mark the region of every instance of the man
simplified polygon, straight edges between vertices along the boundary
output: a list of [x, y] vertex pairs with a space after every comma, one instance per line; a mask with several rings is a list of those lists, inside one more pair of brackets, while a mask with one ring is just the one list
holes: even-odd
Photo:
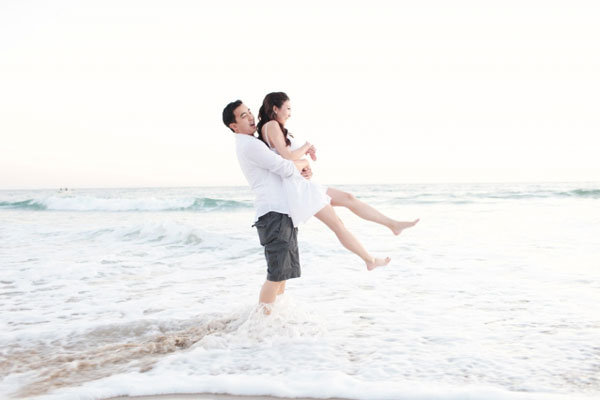
[[297, 241], [297, 229], [293, 226], [283, 188], [282, 179], [292, 176], [297, 168], [308, 180], [312, 175], [308, 160], [291, 161], [284, 159], [272, 151], [261, 141], [254, 136], [256, 129], [254, 117], [249, 109], [239, 99], [225, 106], [223, 113], [223, 123], [236, 134], [236, 152], [241, 169], [255, 195], [254, 205], [256, 212], [254, 225], [257, 229], [260, 243], [263, 247], [267, 264], [267, 277], [260, 291], [259, 303], [267, 306], [264, 312], [269, 313], [269, 305], [275, 301], [277, 295], [284, 292], [286, 279], [301, 277]]

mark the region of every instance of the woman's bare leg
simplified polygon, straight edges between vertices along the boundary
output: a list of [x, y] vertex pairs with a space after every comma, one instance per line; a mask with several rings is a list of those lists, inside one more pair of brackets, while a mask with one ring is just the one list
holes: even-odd
[[371, 206], [359, 200], [353, 194], [332, 188], [328, 188], [327, 193], [332, 199], [331, 206], [342, 206], [347, 208], [360, 217], [366, 220], [381, 224], [391, 229], [394, 234], [398, 235], [405, 229], [413, 226], [420, 220], [418, 219], [411, 221], [397, 221], [386, 216]]
[[365, 261], [368, 271], [380, 266], [386, 265], [392, 260], [388, 257], [384, 258], [376, 258], [370, 255], [362, 245], [346, 227], [336, 214], [331, 205], [327, 205], [314, 215], [316, 217], [327, 225], [336, 235], [343, 246], [360, 257]]

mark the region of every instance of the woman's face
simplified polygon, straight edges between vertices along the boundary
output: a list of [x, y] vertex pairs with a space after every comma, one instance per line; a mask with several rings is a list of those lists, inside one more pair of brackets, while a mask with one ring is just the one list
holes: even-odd
[[291, 108], [289, 100], [287, 100], [282, 104], [281, 108], [274, 106], [274, 110], [276, 114], [275, 118], [280, 124], [284, 125], [287, 120], [291, 115]]

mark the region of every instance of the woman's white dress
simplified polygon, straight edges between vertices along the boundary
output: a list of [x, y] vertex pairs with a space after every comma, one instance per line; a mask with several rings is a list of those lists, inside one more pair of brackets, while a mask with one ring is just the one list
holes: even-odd
[[[295, 227], [305, 222], [311, 217], [331, 202], [331, 197], [326, 194], [327, 188], [317, 183], [311, 179], [309, 180], [303, 177], [297, 169], [291, 177], [283, 179], [283, 185], [293, 223]], [[292, 136], [287, 136], [291, 143], [290, 150], [296, 150], [304, 144], [300, 144]], [[267, 143], [269, 143], [266, 126], [265, 129], [265, 138]], [[277, 150], [269, 145], [270, 149], [278, 154]]]

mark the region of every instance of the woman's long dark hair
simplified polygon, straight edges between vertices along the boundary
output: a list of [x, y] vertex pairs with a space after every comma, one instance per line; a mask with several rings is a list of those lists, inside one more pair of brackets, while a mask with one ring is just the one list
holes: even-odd
[[[273, 92], [266, 95], [259, 110], [257, 127], [258, 133], [258, 138], [268, 146], [268, 144], [263, 137], [262, 132], [262, 127], [268, 122], [272, 120], [276, 120], [276, 116], [273, 107], [281, 108], [284, 102], [290, 100], [286, 93], [282, 92]], [[288, 134], [293, 137], [282, 124], [278, 122], [279, 125], [284, 135], [285, 140], [287, 147], [292, 144], [288, 138]]]

